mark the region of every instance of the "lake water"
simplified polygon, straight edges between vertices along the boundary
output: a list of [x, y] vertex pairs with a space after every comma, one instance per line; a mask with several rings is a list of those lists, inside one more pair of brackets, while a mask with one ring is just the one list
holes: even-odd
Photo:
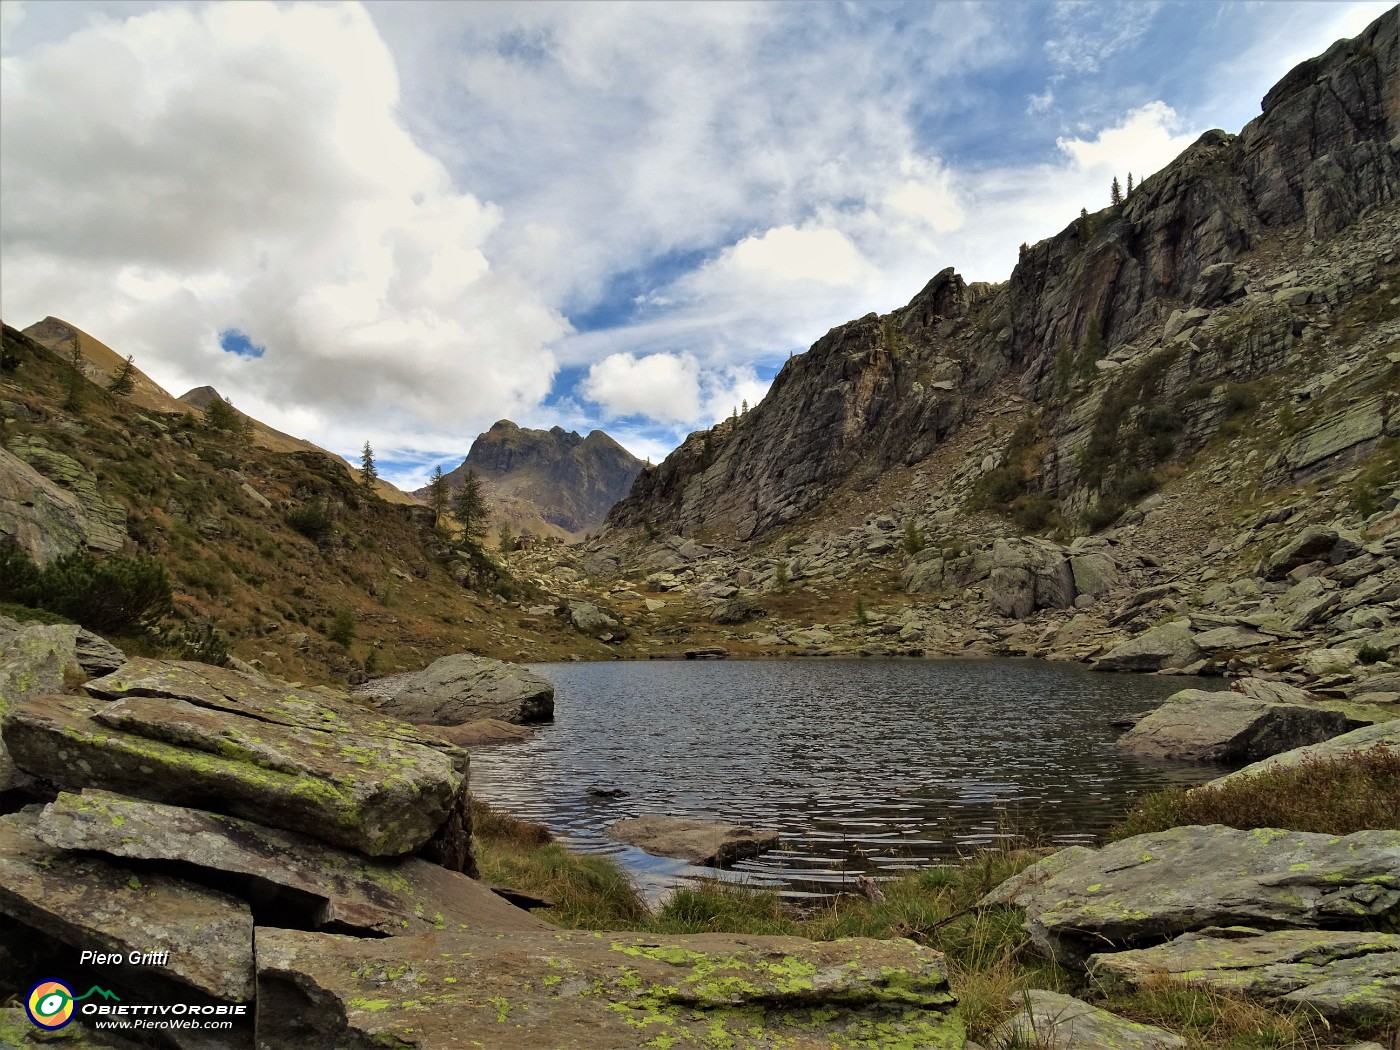
[[[651, 812], [745, 823], [782, 832], [782, 848], [738, 865], [728, 876], [779, 887], [791, 895], [832, 893], [862, 873], [893, 876], [903, 869], [946, 861], [1022, 831], [1054, 844], [1090, 843], [1123, 814], [1134, 796], [1172, 784], [1198, 784], [1219, 772], [1198, 766], [1141, 762], [1117, 754], [1112, 720], [1147, 709], [1184, 687], [1224, 689], [1221, 679], [1096, 674], [1076, 664], [1018, 660], [824, 660], [533, 664], [556, 685], [556, 718], [527, 742], [479, 750], [472, 756], [472, 792], [506, 812], [543, 823], [574, 850], [615, 855], [653, 896], [682, 877], [704, 871], [610, 842], [602, 833], [612, 821]], [[624, 790], [625, 798], [602, 798], [587, 793], [589, 786]]]

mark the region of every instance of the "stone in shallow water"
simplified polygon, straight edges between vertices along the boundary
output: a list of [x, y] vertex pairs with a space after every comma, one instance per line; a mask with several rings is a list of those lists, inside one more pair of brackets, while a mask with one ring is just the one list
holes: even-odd
[[706, 935], [656, 937], [567, 931], [495, 937], [448, 934], [376, 941], [261, 927], [257, 930], [259, 1046], [269, 1047], [414, 1046], [569, 1047], [573, 1050], [613, 1050], [644, 1046], [822, 1047], [915, 1046], [932, 1050], [961, 1050], [965, 1038], [940, 954], [909, 942], [858, 939], [821, 943], [786, 937]]
[[1238, 693], [1186, 690], [1175, 695], [1136, 724], [1117, 741], [1119, 749], [1134, 755], [1220, 763], [1255, 761], [1277, 753], [1339, 735], [1355, 724], [1340, 712], [1311, 705], [1273, 702]]
[[1099, 981], [1123, 980], [1133, 984], [1163, 976], [1312, 1008], [1329, 1017], [1353, 1023], [1376, 1023], [1400, 1015], [1400, 934], [1313, 930], [1285, 930], [1266, 932], [1244, 926], [1186, 934], [1162, 945], [1143, 949], [1094, 955], [1089, 960], [1090, 971]]
[[420, 725], [455, 726], [484, 719], [497, 719], [516, 724], [547, 722], [554, 717], [554, 687], [550, 681], [522, 666], [471, 654], [455, 654], [440, 658], [422, 670], [378, 678], [355, 690], [387, 715]]
[[740, 825], [689, 818], [648, 814], [639, 817], [618, 821], [607, 828], [606, 835], [614, 840], [636, 846], [653, 855], [682, 859], [697, 865], [724, 866], [776, 847], [779, 842], [779, 833]]

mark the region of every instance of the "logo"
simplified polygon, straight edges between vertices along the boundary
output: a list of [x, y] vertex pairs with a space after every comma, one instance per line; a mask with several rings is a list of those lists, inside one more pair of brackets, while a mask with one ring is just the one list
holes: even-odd
[[65, 983], [55, 980], [44, 980], [32, 987], [25, 1002], [27, 1016], [36, 1026], [48, 1030], [56, 1030], [64, 1027], [72, 1021], [75, 1010], [74, 1004], [97, 994], [107, 1000], [121, 1001], [114, 993], [95, 985], [82, 995], [76, 997]]

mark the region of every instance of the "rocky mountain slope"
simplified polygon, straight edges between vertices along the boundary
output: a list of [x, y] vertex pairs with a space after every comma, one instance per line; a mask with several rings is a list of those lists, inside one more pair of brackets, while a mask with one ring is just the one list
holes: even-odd
[[1004, 285], [969, 285], [950, 269], [939, 274], [904, 308], [837, 327], [783, 369], [767, 397], [746, 415], [693, 435], [661, 465], [643, 471], [604, 532], [562, 577], [544, 562], [525, 563], [544, 588], [567, 592], [604, 585], [621, 628], [663, 647], [724, 646], [735, 652], [1010, 653], [1093, 660], [1106, 669], [1264, 670], [1322, 682], [1338, 696], [1372, 692], [1367, 677], [1388, 671], [1400, 645], [1400, 413], [1400, 78], [1400, 13], [1391, 10], [1363, 33], [1294, 70], [1264, 98], [1264, 113], [1236, 136], [1211, 131], [1119, 205], [1080, 217], [1057, 236], [1028, 247]]
[[[500, 420], [475, 440], [464, 462], [444, 477], [455, 488], [470, 470], [476, 473], [491, 506], [492, 525], [507, 525], [516, 535], [551, 536], [572, 541], [600, 528], [609, 510], [626, 495], [643, 464], [603, 431], [594, 430], [584, 437], [556, 426], [547, 431], [521, 428], [509, 420]], [[426, 489], [414, 494], [423, 497]]]

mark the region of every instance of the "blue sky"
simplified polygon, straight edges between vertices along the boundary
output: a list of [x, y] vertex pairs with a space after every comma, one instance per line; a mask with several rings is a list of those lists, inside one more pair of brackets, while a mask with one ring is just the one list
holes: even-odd
[[354, 459], [368, 438], [387, 477], [412, 488], [438, 463], [451, 468], [492, 421], [608, 431], [638, 454], [658, 460], [685, 435], [761, 398], [780, 364], [841, 321], [904, 304], [936, 271], [953, 264], [970, 280], [1004, 280], [1020, 243], [1056, 233], [1084, 208], [1105, 205], [1110, 178], [1151, 174], [1209, 127], [1235, 131], [1258, 113], [1260, 96], [1293, 64], [1364, 28], [1385, 3], [477, 3], [259, 4], [40, 3], [0, 0], [4, 75], [0, 102], [0, 310], [11, 325], [58, 314], [108, 343], [177, 394], [208, 382], [257, 417]]

